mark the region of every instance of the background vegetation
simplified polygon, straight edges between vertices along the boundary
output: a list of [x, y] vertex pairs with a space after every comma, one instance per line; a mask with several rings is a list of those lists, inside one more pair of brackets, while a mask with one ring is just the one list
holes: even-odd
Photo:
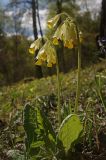
[[[28, 50], [31, 40], [28, 40], [28, 37], [26, 36], [26, 32], [22, 26], [22, 19], [24, 15], [25, 12], [31, 12], [31, 6], [32, 0], [28, 5], [26, 0], [23, 4], [20, 0], [13, 1], [11, 0], [8, 5], [7, 5], [5, 10], [4, 10], [1, 5], [0, 12], [0, 19], [1, 23], [0, 24], [0, 85], [6, 85], [14, 83], [23, 79], [27, 77], [39, 77], [39, 72], [41, 72], [41, 70], [38, 72], [35, 71], [39, 68], [34, 67], [34, 62], [32, 58], [28, 53]], [[45, 5], [46, 1], [39, 3], [39, 8], [41, 3], [43, 3], [45, 8], [47, 9], [48, 14], [47, 19], [51, 17], [57, 13], [58, 12], [67, 12], [69, 15], [74, 16], [78, 23], [80, 27], [80, 29], [83, 33], [84, 41], [84, 43], [82, 47], [82, 66], [84, 67], [92, 63], [96, 62], [97, 58], [97, 50], [95, 40], [97, 33], [98, 35], [99, 29], [99, 12], [95, 15], [88, 10], [82, 11], [79, 5], [78, 7], [77, 1], [73, 1], [69, 0], [71, 1], [64, 1], [59, 4], [55, 1], [51, 1], [48, 5], [49, 6]], [[66, 72], [73, 68], [77, 66], [76, 58], [76, 54], [74, 50], [72, 50], [64, 49], [63, 54], [61, 53], [60, 57], [61, 63], [61, 67], [60, 67], [62, 72]], [[39, 26], [35, 26], [37, 22], [33, 22], [32, 29], [35, 39], [37, 38], [38, 34], [42, 35], [44, 31], [42, 31], [42, 25], [41, 28], [40, 33], [38, 33]], [[55, 72], [55, 68], [54, 71], [50, 71], [44, 68], [42, 68], [43, 75], [40, 76], [46, 76]], [[34, 8], [34, 9], [32, 7], [32, 11], [35, 9], [36, 13], [32, 14], [32, 21], [33, 19], [33, 15], [35, 20], [38, 15], [39, 10]], [[49, 32], [47, 28], [46, 29], [45, 33], [49, 36], [51, 35], [50, 30]], [[12, 11], [12, 17], [8, 16], [9, 11]], [[19, 14], [18, 12], [19, 9]]]

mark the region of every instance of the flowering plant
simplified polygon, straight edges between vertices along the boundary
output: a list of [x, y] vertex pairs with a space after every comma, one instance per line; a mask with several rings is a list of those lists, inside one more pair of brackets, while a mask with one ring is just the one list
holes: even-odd
[[[59, 124], [61, 121], [61, 117], [60, 98], [60, 88], [59, 71], [58, 58], [56, 50], [54, 46], [57, 45], [59, 45], [59, 42], [62, 41], [64, 45], [64, 47], [71, 49], [76, 47], [78, 50], [78, 73], [77, 88], [76, 92], [75, 109], [75, 114], [78, 110], [78, 103], [80, 92], [80, 78], [81, 60], [81, 46], [82, 40], [83, 40], [81, 31], [79, 31], [79, 30], [76, 23], [74, 19], [70, 17], [67, 13], [60, 13], [62, 14], [58, 14], [49, 20], [48, 21], [48, 27], [51, 29], [55, 28], [57, 25], [60, 19], [63, 18], [63, 20], [56, 29], [54, 34], [50, 40], [46, 38], [43, 39], [45, 39], [45, 43], [43, 45], [42, 40], [42, 38], [39, 38], [30, 45], [29, 51], [31, 54], [35, 54], [35, 60], [36, 60], [35, 64], [41, 66], [45, 64], [48, 66], [46, 67], [51, 67], [56, 64], [57, 71], [57, 75], [58, 93], [58, 116]], [[37, 51], [37, 55], [36, 53]]]

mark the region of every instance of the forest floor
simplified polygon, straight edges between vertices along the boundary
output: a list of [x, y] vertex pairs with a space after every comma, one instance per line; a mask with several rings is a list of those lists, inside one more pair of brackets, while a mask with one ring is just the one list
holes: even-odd
[[[22, 112], [24, 107], [26, 103], [34, 103], [37, 99], [43, 109], [54, 125], [55, 125], [56, 121], [55, 113], [56, 111], [57, 98], [56, 94], [57, 92], [57, 88], [56, 75], [53, 76], [40, 79], [40, 80], [34, 79], [36, 80], [27, 79], [20, 82], [11, 86], [0, 87], [0, 160], [16, 160], [9, 155], [9, 151], [15, 149], [19, 150], [23, 150], [24, 133], [22, 116]], [[106, 61], [102, 61], [87, 68], [82, 69], [81, 78], [81, 92], [79, 104], [79, 112], [81, 115], [85, 115], [89, 116], [89, 118], [85, 116], [85, 119], [90, 119], [90, 121], [87, 121], [87, 129], [84, 137], [82, 142], [76, 148], [76, 154], [72, 160], [77, 160], [81, 158], [83, 160], [106, 160], [106, 102]], [[70, 105], [71, 106], [71, 110], [73, 113], [74, 105], [74, 100], [75, 100], [77, 76], [76, 77], [77, 70], [71, 70], [70, 72], [65, 74], [61, 73], [60, 75], [61, 85], [61, 99], [62, 111]], [[69, 113], [68, 109], [66, 109], [67, 114]], [[87, 106], [89, 103], [89, 111]]]

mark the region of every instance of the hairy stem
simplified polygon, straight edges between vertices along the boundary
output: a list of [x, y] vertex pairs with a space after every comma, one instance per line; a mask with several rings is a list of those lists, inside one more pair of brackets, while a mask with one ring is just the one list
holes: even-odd
[[81, 66], [81, 46], [80, 42], [79, 31], [77, 25], [76, 26], [76, 32], [77, 36], [78, 48], [78, 66], [77, 79], [77, 84], [76, 95], [75, 104], [75, 108], [74, 112], [77, 113], [78, 111], [78, 107], [79, 103], [78, 105], [80, 94], [80, 80]]
[[60, 88], [60, 81], [59, 70], [59, 66], [58, 57], [56, 53], [56, 62], [57, 60], [56, 64], [57, 76], [57, 93], [58, 97], [57, 106], [57, 110], [58, 120], [59, 126], [61, 123], [61, 113], [60, 100], [60, 91], [61, 93]]

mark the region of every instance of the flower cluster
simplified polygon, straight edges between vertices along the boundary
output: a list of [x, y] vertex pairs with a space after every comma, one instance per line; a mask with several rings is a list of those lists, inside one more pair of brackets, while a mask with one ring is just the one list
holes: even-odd
[[43, 44], [42, 43], [42, 38], [39, 38], [33, 42], [30, 46], [29, 51], [29, 53], [34, 54], [35, 54], [35, 52], [41, 48]]
[[55, 33], [53, 37], [53, 44], [56, 45], [59, 43], [59, 40], [63, 41], [64, 45], [64, 47], [71, 48], [73, 48], [76, 41], [77, 40], [76, 35], [75, 25], [67, 20], [65, 20], [65, 22], [63, 24], [59, 26]]
[[[36, 55], [36, 65], [43, 65], [45, 62], [47, 65], [47, 67], [52, 67], [54, 63], [55, 65], [56, 63], [56, 52], [54, 47], [53, 44], [55, 45], [59, 45], [59, 41], [63, 41], [64, 47], [71, 48], [71, 49], [75, 47], [79, 43], [78, 40], [78, 36], [79, 34], [79, 39], [81, 43], [82, 41], [82, 34], [81, 32], [77, 33], [77, 30], [75, 22], [68, 16], [67, 17], [57, 28], [52, 38], [52, 43], [51, 41], [46, 39], [45, 41], [46, 41], [44, 45], [42, 42], [42, 38], [38, 38], [37, 40], [32, 43], [29, 49], [29, 51], [31, 54], [35, 54], [37, 50], [38, 51]], [[57, 14], [57, 15], [48, 21], [48, 26], [49, 28], [53, 28], [58, 24], [59, 20], [63, 14]], [[65, 16], [67, 15], [66, 13]]]
[[39, 50], [37, 55], [36, 56], [36, 62], [35, 64], [40, 66], [41, 65], [45, 64], [46, 62], [47, 66], [48, 67], [52, 67], [53, 64], [56, 64], [56, 52], [54, 47], [51, 42], [52, 41], [47, 40], [43, 46], [42, 47], [40, 39], [38, 39], [32, 43], [30, 47], [29, 52], [32, 54], [36, 52], [36, 50]]
[[38, 65], [42, 65], [45, 61], [47, 63], [47, 67], [52, 67], [53, 64], [56, 64], [56, 52], [51, 42], [49, 41], [47, 41], [44, 46], [40, 49], [36, 58], [37, 60], [36, 64]]
[[[55, 32], [53, 38], [53, 44], [55, 45], [59, 45], [59, 42], [60, 40], [63, 41], [64, 45], [64, 47], [70, 48], [71, 49], [75, 47], [78, 43], [77, 33], [76, 32], [76, 26], [74, 22], [71, 18], [67, 17], [69, 18], [65, 18], [67, 19], [61, 24], [59, 26]], [[48, 25], [50, 29], [51, 28], [55, 27], [59, 20], [60, 16], [61, 15], [56, 15], [55, 17], [48, 21]], [[82, 34], [79, 33], [80, 42], [82, 42]]]

